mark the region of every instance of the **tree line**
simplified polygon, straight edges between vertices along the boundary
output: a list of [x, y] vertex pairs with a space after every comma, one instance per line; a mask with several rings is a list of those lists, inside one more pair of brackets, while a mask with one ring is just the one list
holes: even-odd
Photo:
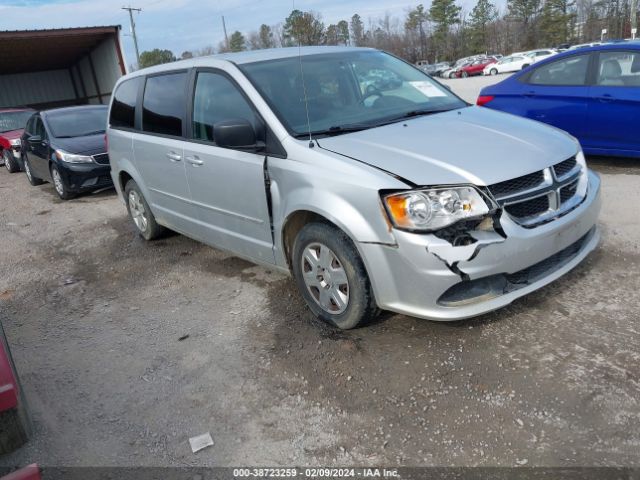
[[[628, 38], [638, 18], [637, 6], [632, 19], [631, 10], [635, 0], [508, 0], [505, 8], [501, 12], [491, 0], [478, 0], [473, 9], [467, 12], [453, 0], [432, 0], [428, 9], [422, 4], [406, 10], [402, 17], [388, 15], [378, 18], [363, 19], [357, 12], [350, 18], [326, 25], [318, 12], [293, 10], [283, 22], [273, 25], [262, 24], [256, 30], [246, 33], [235, 31], [216, 47], [209, 46], [197, 51], [185, 51], [179, 57], [183, 59], [218, 53], [294, 46], [325, 45], [365, 46], [386, 50], [413, 63], [419, 60], [436, 61], [451, 61], [465, 56], [483, 53], [508, 53], [544, 47], [554, 47], [569, 43], [578, 43], [600, 40], [602, 30], [607, 29], [607, 39]], [[141, 53], [140, 68], [177, 59], [171, 50], [156, 50]]]

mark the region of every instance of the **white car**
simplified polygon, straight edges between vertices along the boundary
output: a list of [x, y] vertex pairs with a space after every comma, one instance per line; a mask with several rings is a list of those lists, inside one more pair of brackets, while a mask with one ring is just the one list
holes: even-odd
[[550, 49], [543, 49], [539, 50], [534, 50], [526, 54], [526, 58], [527, 57], [533, 61], [530, 63], [534, 63], [543, 60], [557, 54], [557, 51]]
[[483, 71], [483, 75], [496, 75], [499, 73], [505, 73], [518, 71], [528, 66], [533, 63], [532, 59], [526, 56], [511, 56], [503, 58], [496, 63], [490, 64], [485, 67]]

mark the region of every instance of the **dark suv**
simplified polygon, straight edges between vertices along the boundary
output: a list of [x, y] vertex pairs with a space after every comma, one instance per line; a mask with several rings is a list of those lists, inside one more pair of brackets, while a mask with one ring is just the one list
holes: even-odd
[[21, 158], [21, 137], [27, 121], [34, 111], [30, 109], [0, 109], [0, 165], [4, 164], [8, 171], [12, 173], [19, 171], [21, 167], [20, 156]]
[[31, 184], [35, 186], [47, 181], [52, 182], [60, 198], [69, 199], [81, 192], [95, 190], [113, 185], [110, 175], [110, 167], [105, 138], [108, 107], [104, 106], [81, 106], [49, 110], [37, 113], [30, 118], [22, 137], [24, 169]]

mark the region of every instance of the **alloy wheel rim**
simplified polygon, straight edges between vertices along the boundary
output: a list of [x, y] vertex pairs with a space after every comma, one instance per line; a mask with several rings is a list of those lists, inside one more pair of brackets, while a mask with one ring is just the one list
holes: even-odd
[[145, 232], [147, 228], [148, 222], [146, 215], [146, 210], [143, 204], [139, 195], [134, 191], [130, 191], [128, 200], [130, 212], [133, 220], [136, 226], [141, 232]]
[[332, 250], [322, 243], [311, 243], [304, 249], [301, 261], [302, 276], [306, 287], [314, 300], [325, 312], [335, 315], [343, 313], [348, 308], [350, 290], [347, 275], [340, 261]]
[[59, 195], [63, 195], [64, 193], [64, 186], [62, 182], [62, 179], [59, 172], [54, 168], [52, 172], [52, 174], [54, 182], [54, 186]]

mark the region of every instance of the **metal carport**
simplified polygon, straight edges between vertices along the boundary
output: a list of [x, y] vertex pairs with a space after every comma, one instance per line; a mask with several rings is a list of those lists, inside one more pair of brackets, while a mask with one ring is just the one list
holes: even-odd
[[0, 107], [28, 106], [40, 109], [67, 105], [107, 103], [117, 80], [127, 72], [120, 41], [120, 26], [102, 26], [45, 30], [0, 31]]

